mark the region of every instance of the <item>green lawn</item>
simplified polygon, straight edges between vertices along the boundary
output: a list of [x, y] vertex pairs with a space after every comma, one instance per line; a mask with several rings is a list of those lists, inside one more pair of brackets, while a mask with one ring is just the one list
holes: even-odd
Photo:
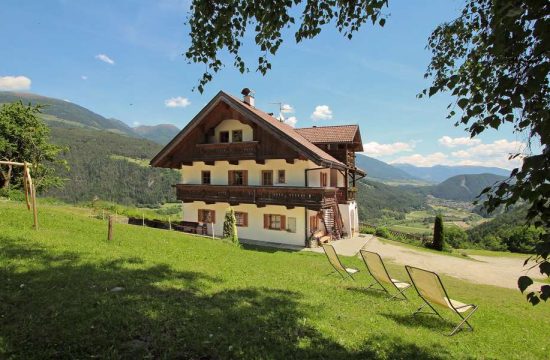
[[[68, 207], [45, 205], [39, 208], [40, 231], [31, 230], [32, 216], [20, 203], [0, 203], [0, 358], [17, 359], [48, 358], [156, 358], [209, 359], [227, 358], [282, 359], [332, 359], [495, 358], [540, 359], [548, 357], [550, 327], [549, 304], [531, 307], [519, 292], [495, 287], [476, 285], [447, 277], [442, 277], [453, 298], [478, 304], [480, 308], [472, 319], [475, 332], [462, 332], [453, 337], [442, 335], [451, 329], [451, 324], [429, 316], [412, 317], [411, 313], [420, 305], [420, 300], [410, 291], [410, 302], [389, 301], [381, 293], [364, 290], [371, 280], [366, 276], [363, 265], [358, 258], [343, 258], [345, 264], [363, 269], [355, 282], [343, 281], [334, 276], [325, 276], [331, 269], [323, 254], [239, 248], [219, 241], [160, 230], [116, 224], [114, 242], [106, 242], [106, 223], [86, 216], [86, 212]], [[389, 269], [395, 277], [405, 278], [404, 268], [390, 265]], [[121, 286], [123, 291], [109, 291]]]

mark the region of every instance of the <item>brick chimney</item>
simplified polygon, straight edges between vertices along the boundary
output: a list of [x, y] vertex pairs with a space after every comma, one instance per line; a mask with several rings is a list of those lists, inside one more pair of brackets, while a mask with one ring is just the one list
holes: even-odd
[[254, 91], [253, 91], [248, 88], [244, 88], [241, 92], [241, 93], [244, 97], [243, 101], [247, 104], [253, 107], [254, 107], [255, 102], [253, 101], [255, 100], [253, 95]]

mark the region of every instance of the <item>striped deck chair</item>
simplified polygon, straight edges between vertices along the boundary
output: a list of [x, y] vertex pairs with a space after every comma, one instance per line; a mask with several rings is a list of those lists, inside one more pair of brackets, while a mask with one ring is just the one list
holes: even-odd
[[439, 276], [434, 272], [406, 265], [405, 267], [419, 296], [421, 297], [425, 304], [415, 311], [413, 315], [420, 313], [423, 308], [427, 305], [431, 308], [436, 315], [443, 319], [443, 318], [436, 310], [432, 304], [438, 305], [442, 307], [450, 310], [456, 313], [462, 320], [452, 331], [449, 336], [454, 335], [465, 324], [468, 326], [470, 331], [474, 331], [468, 320], [478, 308], [475, 304], [465, 304], [455, 300], [450, 299], [444, 286]]
[[[345, 267], [341, 262], [333, 246], [329, 244], [322, 244], [323, 249], [327, 257], [329, 262], [337, 273], [344, 279], [348, 276], [353, 280], [355, 280], [352, 275], [360, 271], [358, 269], [350, 268]], [[329, 275], [333, 273], [331, 272]]]
[[[368, 288], [370, 288], [376, 284], [380, 285], [382, 291], [384, 291], [389, 295], [391, 295], [390, 291], [386, 288], [388, 285], [398, 291], [390, 299], [390, 300], [394, 299], [407, 300], [404, 291], [411, 287], [411, 284], [407, 282], [394, 279], [390, 276], [379, 254], [377, 253], [361, 249], [360, 253], [366, 266], [368, 271], [375, 280]], [[386, 286], [382, 284], [386, 284]]]

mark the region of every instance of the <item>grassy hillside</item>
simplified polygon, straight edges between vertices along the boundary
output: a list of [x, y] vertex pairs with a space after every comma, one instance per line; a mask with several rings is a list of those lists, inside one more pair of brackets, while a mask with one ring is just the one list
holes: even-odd
[[67, 160], [70, 167], [68, 171], [62, 168], [58, 170], [67, 181], [62, 189], [50, 189], [45, 195], [52, 196], [73, 203], [92, 200], [96, 198], [128, 205], [154, 205], [175, 200], [175, 195], [171, 185], [179, 182], [179, 175], [177, 171], [152, 168], [143, 165], [160, 150], [161, 146], [149, 141], [115, 134], [111, 132], [77, 128], [60, 128], [54, 127], [51, 134], [53, 142], [68, 147], [68, 151], [63, 157]]
[[[453, 337], [444, 336], [458, 320], [448, 312], [441, 312], [449, 321], [441, 321], [430, 315], [411, 316], [422, 301], [409, 290], [409, 302], [390, 301], [380, 292], [365, 289], [371, 280], [359, 258], [342, 258], [344, 264], [362, 269], [354, 283], [325, 275], [332, 270], [324, 255], [305, 252], [290, 252], [250, 248], [240, 249], [219, 241], [160, 230], [117, 224], [113, 243], [106, 242], [106, 222], [83, 217], [79, 208], [40, 206], [41, 231], [31, 231], [31, 217], [21, 204], [0, 204], [0, 358], [23, 359], [48, 358], [129, 358], [244, 359], [448, 359], [494, 358], [541, 359], [548, 355], [547, 335], [550, 331], [547, 304], [531, 307], [518, 291], [472, 284], [453, 278], [442, 276], [453, 298], [478, 304], [480, 308], [471, 320], [475, 332], [462, 332]], [[388, 263], [390, 272], [398, 278], [407, 278], [403, 267]]]
[[140, 126], [133, 128], [134, 132], [145, 138], [162, 145], [164, 145], [171, 141], [180, 131], [176, 126], [169, 124], [160, 124], [153, 126]]
[[439, 198], [460, 201], [474, 201], [484, 188], [491, 186], [497, 182], [504, 180], [507, 177], [485, 173], [487, 174], [465, 175], [458, 175], [450, 178], [431, 188], [430, 193], [434, 196]]
[[50, 126], [59, 127], [85, 127], [94, 129], [105, 130], [130, 136], [138, 137], [130, 127], [121, 121], [114, 119], [108, 119], [85, 108], [76, 104], [66, 101], [34, 94], [26, 93], [4, 92], [0, 91], [0, 104], [22, 100], [25, 104], [30, 103], [34, 105], [39, 104], [45, 105], [42, 110], [44, 119]]

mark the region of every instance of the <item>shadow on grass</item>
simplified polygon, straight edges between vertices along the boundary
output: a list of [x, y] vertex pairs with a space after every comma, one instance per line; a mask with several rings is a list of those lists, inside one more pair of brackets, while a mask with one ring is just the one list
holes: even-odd
[[431, 330], [438, 331], [444, 333], [449, 333], [452, 328], [461, 320], [457, 318], [457, 319], [454, 323], [447, 319], [443, 319], [434, 314], [426, 313], [420, 313], [413, 316], [413, 314], [407, 315], [398, 314], [390, 313], [383, 313], [381, 315], [401, 325], [409, 327], [416, 328], [423, 327]]
[[424, 349], [397, 337], [383, 336], [372, 336], [356, 350], [348, 350], [307, 323], [305, 316], [299, 309], [300, 293], [259, 287], [222, 289], [220, 279], [199, 272], [177, 271], [164, 264], [148, 266], [139, 258], [114, 259], [102, 262], [88, 262], [73, 252], [57, 253], [0, 237], [0, 358], [130, 358], [218, 359], [223, 358], [343, 359], [414, 358], [436, 359], [445, 354], [445, 349]]

